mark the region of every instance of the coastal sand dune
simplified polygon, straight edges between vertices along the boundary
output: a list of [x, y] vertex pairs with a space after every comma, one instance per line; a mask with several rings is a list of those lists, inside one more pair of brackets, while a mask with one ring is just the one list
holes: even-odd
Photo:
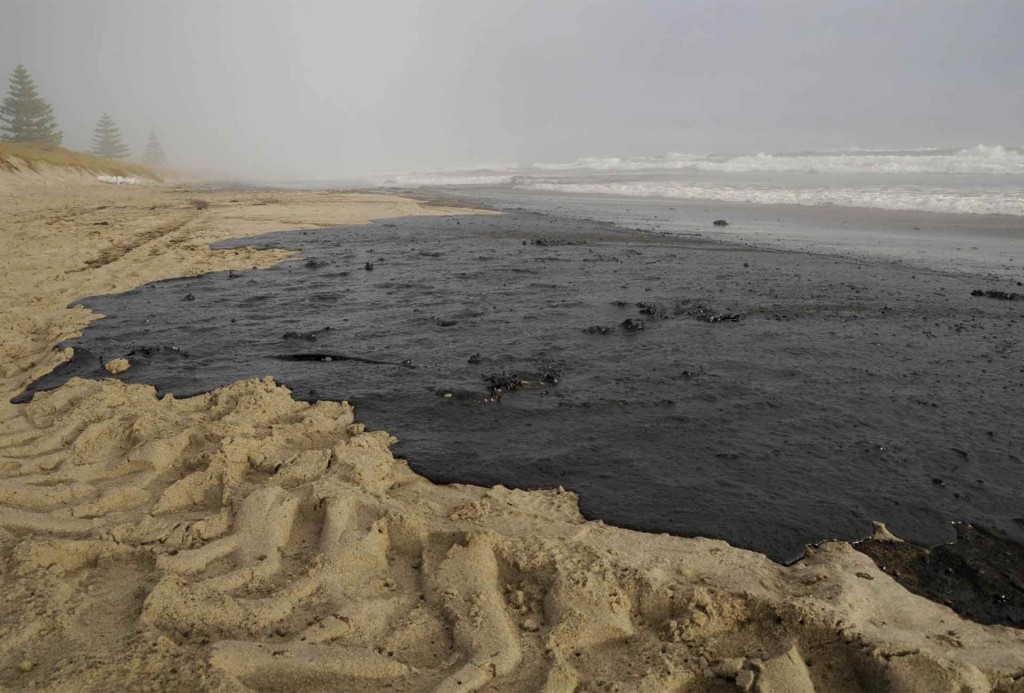
[[66, 305], [85, 295], [123, 291], [157, 279], [273, 264], [287, 253], [247, 249], [210, 251], [209, 242], [273, 230], [334, 226], [408, 214], [456, 213], [391, 196], [321, 192], [204, 192], [160, 186], [114, 187], [83, 178], [53, 187], [18, 174], [0, 174], [0, 268], [0, 600], [0, 686], [3, 690], [434, 691], [1024, 691], [1024, 631], [967, 622], [945, 607], [909, 593], [847, 543], [827, 543], [790, 568], [716, 540], [643, 534], [582, 520], [574, 493], [432, 484], [391, 454], [389, 434], [364, 429], [351, 405], [335, 402], [301, 403], [270, 379], [244, 381], [195, 398], [157, 397], [152, 387], [77, 379], [22, 406], [6, 400], [68, 356], [52, 349], [98, 316]]

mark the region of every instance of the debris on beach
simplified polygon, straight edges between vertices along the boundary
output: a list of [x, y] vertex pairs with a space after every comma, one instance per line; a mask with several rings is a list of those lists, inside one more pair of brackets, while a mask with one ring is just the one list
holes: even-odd
[[[562, 246], [571, 246], [588, 245], [587, 241], [579, 239], [553, 238], [538, 238], [528, 242], [533, 245], [545, 247]], [[528, 243], [525, 240], [524, 244]]]
[[726, 313], [720, 313], [709, 307], [701, 304], [696, 304], [690, 307], [683, 302], [676, 305], [674, 312], [677, 315], [686, 315], [696, 320], [709, 323], [738, 322], [741, 318], [740, 314]]
[[646, 325], [644, 320], [640, 319], [626, 318], [621, 324], [624, 329], [628, 331], [641, 331], [645, 329]]
[[972, 290], [971, 295], [977, 297], [984, 297], [1002, 300], [1012, 301], [1017, 300], [1024, 300], [1024, 294], [994, 290], [985, 290], [975, 289], [977, 290]]
[[582, 331], [586, 334], [601, 335], [608, 335], [613, 332], [613, 328], [605, 326], [595, 325], [583, 329]]
[[716, 226], [721, 227], [728, 226], [729, 222], [723, 219], [720, 219], [713, 221], [713, 225]]
[[315, 334], [311, 333], [302, 333], [291, 331], [283, 334], [281, 339], [316, 341], [317, 338]]
[[484, 375], [483, 379], [492, 398], [499, 399], [503, 394], [521, 390], [533, 392], [545, 392], [548, 385], [557, 385], [563, 369], [563, 365], [559, 363], [543, 365], [539, 370], [521, 374], [502, 371]]
[[668, 318], [669, 316], [667, 312], [659, 306], [655, 304], [642, 301], [635, 303], [640, 313], [655, 318]]
[[545, 365], [541, 370], [538, 378], [540, 382], [552, 385], [557, 385], [565, 368], [564, 362], [558, 362]]
[[510, 374], [503, 371], [499, 373], [493, 373], [482, 377], [492, 395], [500, 395], [500, 393], [510, 392], [523, 388], [524, 382], [519, 376], [514, 373]]

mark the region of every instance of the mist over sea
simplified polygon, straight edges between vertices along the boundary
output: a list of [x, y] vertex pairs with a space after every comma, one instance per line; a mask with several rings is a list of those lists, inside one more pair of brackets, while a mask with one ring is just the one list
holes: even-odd
[[1024, 216], [1024, 147], [980, 145], [966, 149], [860, 150], [741, 155], [737, 156], [682, 154], [633, 158], [583, 158], [572, 162], [519, 165], [499, 165], [390, 174], [370, 177], [370, 184], [383, 187], [452, 186], [502, 186], [518, 190], [744, 203], [850, 207], [968, 214]]

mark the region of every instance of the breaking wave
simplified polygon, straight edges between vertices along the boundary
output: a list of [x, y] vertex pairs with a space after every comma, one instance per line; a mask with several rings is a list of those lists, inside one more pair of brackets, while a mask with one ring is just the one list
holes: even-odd
[[633, 158], [585, 158], [569, 163], [536, 164], [535, 169], [547, 171], [661, 171], [684, 170], [735, 173], [825, 173], [966, 174], [1024, 175], [1024, 149], [980, 145], [974, 148], [955, 150], [856, 151], [840, 152], [813, 152], [722, 157], [685, 154], [671, 154], [661, 157]]
[[566, 183], [547, 181], [518, 182], [514, 187], [532, 190], [571, 193], [603, 194], [636, 197], [658, 197], [693, 200], [705, 200], [762, 204], [790, 204], [795, 205], [861, 207], [892, 210], [914, 210], [946, 213], [993, 214], [1024, 216], [1024, 195], [1021, 190], [1014, 193], [1000, 192], [973, 192], [968, 194], [955, 190], [917, 190], [894, 188], [875, 189], [853, 188], [765, 188], [656, 182], [608, 183]]
[[835, 152], [801, 152], [731, 156], [684, 154], [628, 158], [583, 158], [572, 162], [490, 166], [393, 174], [375, 179], [375, 184], [405, 187], [434, 186], [499, 186], [525, 190], [773, 204], [864, 207], [881, 209], [1024, 216], [1024, 148], [980, 145], [963, 149], [885, 150], [855, 150]]

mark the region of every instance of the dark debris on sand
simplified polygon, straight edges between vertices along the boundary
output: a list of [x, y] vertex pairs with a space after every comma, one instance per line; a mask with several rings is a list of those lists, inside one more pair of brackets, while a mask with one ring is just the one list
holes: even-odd
[[636, 303], [636, 307], [638, 308], [638, 312], [651, 318], [658, 318], [662, 319], [670, 317], [666, 311], [656, 304], [641, 301]]
[[504, 392], [511, 392], [521, 388], [524, 385], [522, 379], [517, 375], [513, 373], [500, 372], [487, 375], [483, 377], [484, 381], [492, 395]]
[[587, 241], [583, 239], [562, 238], [554, 237], [545, 237], [533, 239], [529, 241], [523, 241], [524, 246], [528, 244], [545, 247], [564, 246], [571, 246], [588, 245]]
[[1024, 294], [994, 290], [984, 290], [976, 289], [971, 292], [971, 295], [977, 297], [984, 297], [1002, 300], [1012, 301], [1017, 300], [1024, 300]]
[[692, 318], [700, 321], [709, 323], [738, 322], [741, 318], [740, 314], [718, 312], [707, 306], [700, 304], [688, 306], [681, 303], [677, 305], [674, 311], [675, 315], [686, 315]]
[[957, 538], [953, 543], [928, 548], [905, 542], [879, 540], [872, 538], [855, 544], [856, 548], [871, 557], [880, 568], [910, 591], [948, 606], [962, 616], [986, 624], [1000, 624], [1019, 628], [1024, 627], [1024, 546], [969, 523], [955, 523]]
[[502, 371], [484, 375], [483, 379], [491, 396], [495, 398], [500, 398], [502, 394], [522, 390], [537, 392], [542, 392], [549, 386], [557, 385], [562, 375], [564, 368], [562, 363], [553, 363], [542, 366], [539, 370], [521, 374]]

